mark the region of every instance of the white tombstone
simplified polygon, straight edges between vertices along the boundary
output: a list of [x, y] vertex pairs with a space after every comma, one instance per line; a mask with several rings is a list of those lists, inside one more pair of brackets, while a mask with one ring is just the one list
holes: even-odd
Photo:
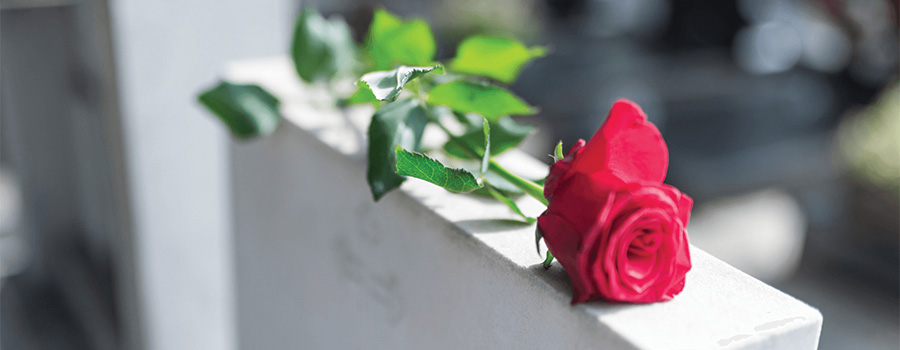
[[[288, 59], [276, 58], [235, 63], [228, 69], [230, 80], [259, 83], [280, 97], [285, 120], [274, 134], [258, 140], [231, 143], [232, 175], [238, 342], [242, 349], [300, 348], [309, 349], [742, 349], [816, 349], [823, 319], [817, 310], [692, 247], [693, 269], [688, 273], [685, 290], [669, 302], [650, 304], [618, 304], [598, 301], [572, 306], [569, 280], [557, 263], [548, 271], [540, 267], [541, 257], [534, 252], [534, 225], [516, 225], [496, 218], [516, 219], [504, 205], [472, 195], [453, 194], [413, 178], [375, 204], [365, 181], [364, 137], [371, 109], [361, 108], [341, 111], [316, 98], [322, 92], [298, 84]], [[532, 158], [512, 150], [497, 160], [525, 175], [545, 176], [547, 167]], [[524, 198], [518, 202], [533, 216], [543, 210], [535, 200]]]

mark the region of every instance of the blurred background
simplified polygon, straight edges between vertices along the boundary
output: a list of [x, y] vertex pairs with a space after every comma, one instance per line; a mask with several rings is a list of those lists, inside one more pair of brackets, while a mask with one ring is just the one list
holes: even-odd
[[697, 200], [689, 232], [693, 243], [732, 265], [820, 309], [825, 320], [819, 349], [897, 349], [900, 345], [900, 95], [898, 84], [898, 2], [894, 0], [628, 0], [256, 1], [1, 0], [0, 5], [0, 267], [0, 349], [46, 349], [187, 348], [228, 349], [236, 347], [231, 285], [228, 133], [193, 101], [195, 94], [213, 83], [231, 60], [287, 54], [294, 15], [304, 5], [346, 18], [361, 39], [377, 5], [403, 16], [426, 17], [436, 31], [439, 60], [452, 57], [457, 43], [468, 34], [485, 33], [518, 37], [527, 43], [548, 45], [552, 53], [527, 67], [512, 89], [542, 110], [538, 117], [518, 120], [540, 126], [540, 132], [525, 142], [524, 149], [542, 161], [559, 139], [567, 145], [592, 135], [617, 97], [637, 101], [661, 130], [670, 147], [671, 159], [668, 181]]

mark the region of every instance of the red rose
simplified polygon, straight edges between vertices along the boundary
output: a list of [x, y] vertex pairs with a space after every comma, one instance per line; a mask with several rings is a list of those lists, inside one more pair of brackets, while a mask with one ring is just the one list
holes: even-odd
[[548, 210], [538, 218], [538, 224], [547, 246], [569, 275], [574, 289], [573, 304], [599, 298], [627, 302], [652, 302], [670, 300], [683, 289], [686, 272], [691, 268], [686, 230], [693, 201], [673, 187], [663, 184], [668, 164], [668, 150], [657, 128], [649, 122], [640, 107], [628, 100], [619, 100], [614, 104], [606, 121], [587, 144], [582, 139], [573, 146], [566, 157], [553, 164], [545, 184], [544, 194], [549, 200]]

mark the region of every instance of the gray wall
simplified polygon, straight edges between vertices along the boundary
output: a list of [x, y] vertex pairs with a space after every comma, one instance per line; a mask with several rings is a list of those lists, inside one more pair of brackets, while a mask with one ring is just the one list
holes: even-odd
[[195, 95], [218, 79], [226, 62], [237, 59], [286, 53], [294, 15], [298, 6], [290, 0], [255, 1], [222, 0], [148, 1], [110, 1], [110, 14], [124, 131], [129, 187], [132, 203], [142, 317], [149, 349], [230, 349], [235, 347], [234, 330], [230, 221], [226, 150], [228, 135], [219, 123], [195, 102]]

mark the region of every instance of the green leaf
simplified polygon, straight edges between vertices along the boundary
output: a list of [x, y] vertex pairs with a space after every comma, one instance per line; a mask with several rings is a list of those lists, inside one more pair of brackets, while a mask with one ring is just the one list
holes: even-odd
[[457, 72], [488, 77], [509, 84], [515, 81], [524, 65], [533, 59], [541, 57], [546, 55], [546, 49], [540, 46], [529, 48], [517, 41], [503, 38], [477, 35], [465, 39], [459, 46], [455, 57], [450, 64], [451, 69]]
[[[492, 144], [491, 151], [492, 155], [497, 155], [518, 145], [528, 136], [533, 132], [534, 128], [530, 126], [519, 124], [514, 121], [509, 117], [501, 117], [494, 122], [490, 123], [490, 139]], [[479, 155], [483, 154], [485, 140], [482, 130], [470, 129], [456, 139], [463, 142], [473, 149], [477, 151]], [[461, 158], [472, 158], [468, 153], [462, 149], [459, 145], [452, 142], [447, 142], [444, 146], [444, 150], [450, 155]]]
[[553, 154], [554, 162], [561, 160], [565, 157], [565, 155], [563, 151], [563, 145], [562, 141], [560, 141], [555, 148], [554, 155]]
[[412, 100], [402, 100], [386, 104], [374, 113], [369, 128], [369, 146], [367, 179], [374, 198], [377, 201], [388, 192], [398, 187], [406, 179], [396, 173], [396, 162], [395, 147], [399, 146], [414, 150], [419, 148], [423, 132], [428, 120], [427, 111], [419, 102]]
[[422, 75], [432, 72], [443, 74], [443, 68], [439, 65], [435, 65], [430, 67], [413, 67], [401, 66], [396, 69], [388, 71], [378, 71], [367, 73], [360, 78], [358, 85], [370, 89], [374, 97], [379, 100], [392, 102], [397, 98], [402, 90], [404, 85]]
[[376, 108], [380, 106], [378, 103], [380, 102], [375, 96], [369, 88], [365, 87], [358, 87], [357, 91], [353, 95], [348, 98], [344, 99], [340, 101], [340, 105], [343, 106], [353, 105], [357, 104], [374, 103], [376, 104]]
[[473, 191], [481, 186], [472, 173], [467, 170], [459, 168], [449, 168], [444, 166], [438, 161], [422, 154], [408, 151], [398, 145], [395, 150], [396, 154], [396, 166], [397, 174], [409, 176], [421, 179], [442, 187], [448, 191], [461, 193]]
[[223, 81], [215, 86], [201, 93], [198, 97], [198, 101], [225, 123], [236, 137], [245, 138], [271, 134], [277, 127], [281, 119], [279, 112], [280, 101], [269, 92], [257, 85], [250, 84], [242, 85]]
[[532, 223], [537, 220], [524, 214], [514, 201], [506, 194], [496, 189], [490, 184], [486, 183], [484, 188], [486, 189], [491, 196], [505, 204], [515, 213], [522, 217], [528, 224]]
[[367, 39], [367, 48], [370, 53], [375, 64], [375, 69], [382, 70], [390, 69], [394, 63], [423, 66], [429, 64], [433, 61], [436, 51], [436, 43], [432, 32], [429, 26], [424, 20], [416, 19], [404, 21], [383, 9], [375, 10]]
[[356, 63], [356, 48], [348, 24], [342, 18], [335, 18], [327, 20], [314, 10], [310, 9], [304, 9], [298, 14], [291, 46], [291, 53], [295, 69], [299, 76], [306, 82], [331, 79], [338, 72], [350, 72]]
[[490, 125], [487, 119], [483, 119], [483, 135], [482, 137], [484, 141], [483, 144], [483, 154], [481, 162], [480, 175], [481, 182], [483, 181], [486, 173], [488, 172], [490, 158], [491, 156], [491, 141], [490, 134], [491, 130]]
[[474, 130], [476, 126], [480, 126], [480, 122], [485, 118], [475, 113], [469, 113], [451, 112], [457, 120], [466, 127], [466, 130]]
[[477, 113], [494, 122], [501, 116], [512, 115], [527, 115], [534, 114], [538, 111], [507, 90], [500, 87], [484, 84], [462, 81], [455, 81], [449, 83], [438, 85], [431, 89], [428, 102], [432, 104], [446, 106], [457, 112], [465, 113], [470, 112]]

